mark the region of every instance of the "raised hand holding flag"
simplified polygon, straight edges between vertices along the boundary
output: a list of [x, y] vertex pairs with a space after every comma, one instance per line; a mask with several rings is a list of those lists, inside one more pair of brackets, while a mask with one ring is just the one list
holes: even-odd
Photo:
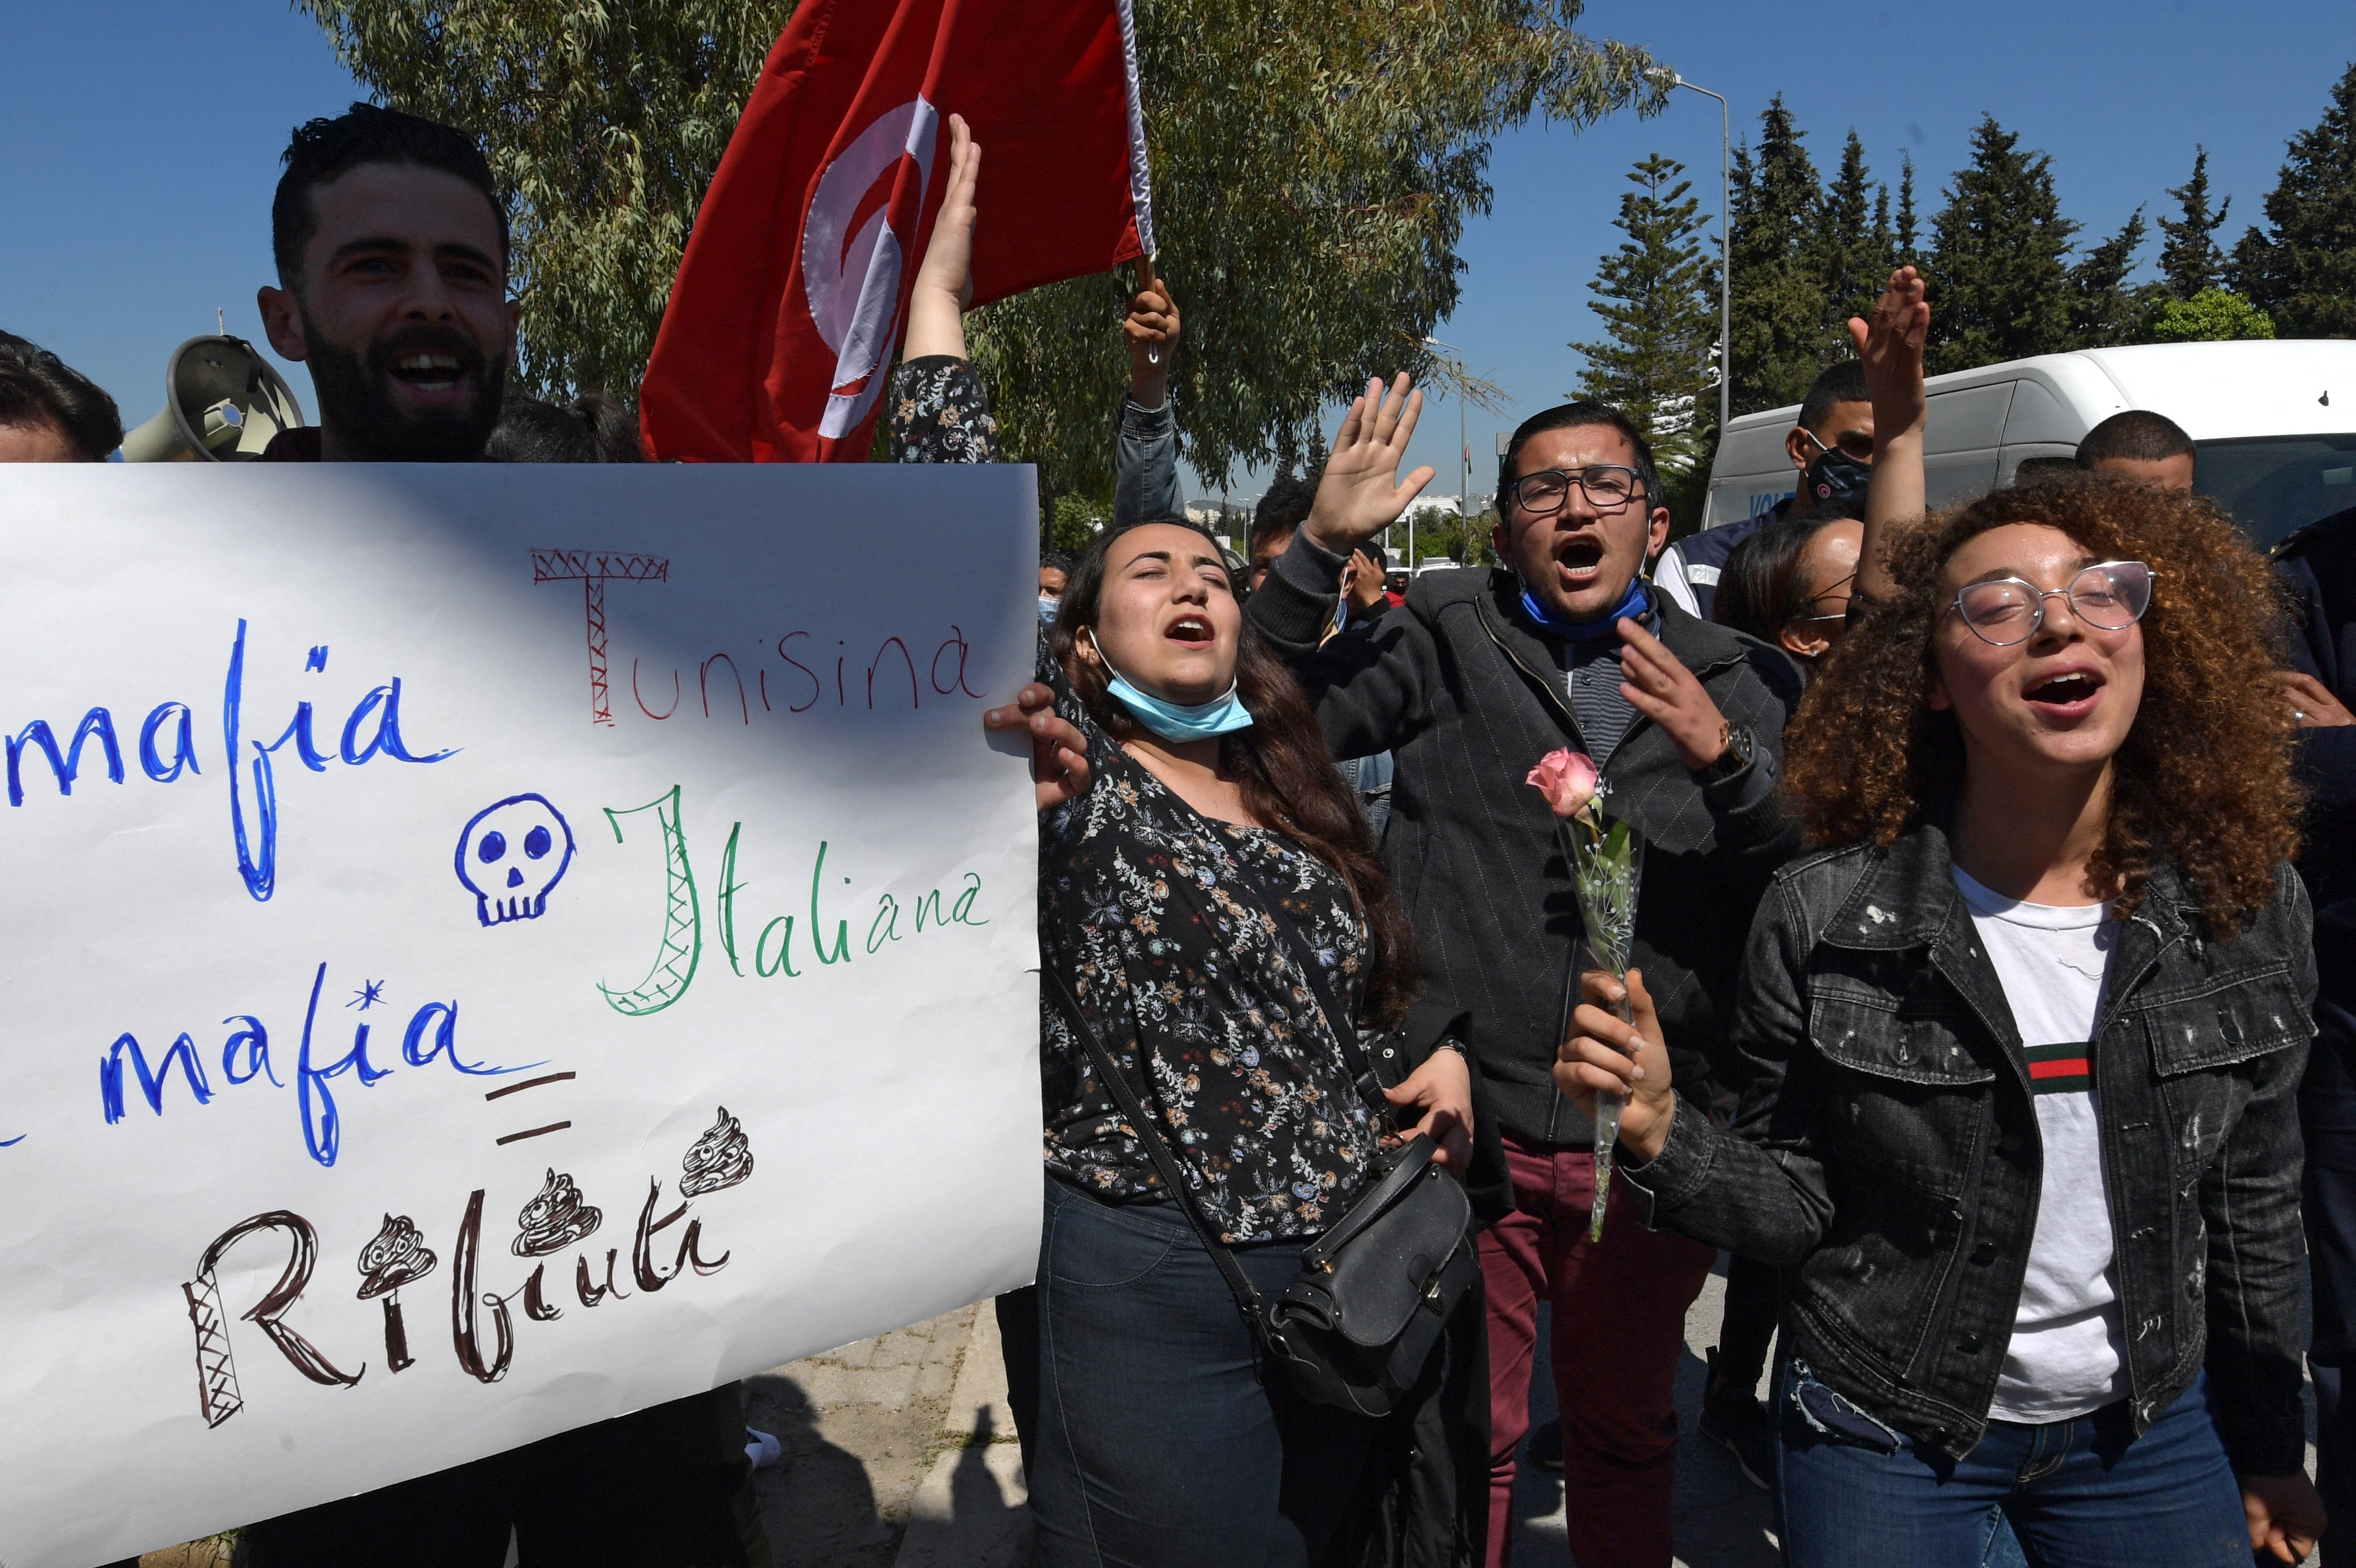
[[971, 233], [970, 306], [1148, 254], [1153, 240], [1129, 0], [804, 0], [771, 54], [698, 214], [641, 391], [642, 425], [649, 455], [662, 460], [862, 460], [867, 454], [884, 381], [951, 171], [941, 166], [946, 111], [955, 110], [991, 155], [989, 185], [978, 193], [992, 221]]

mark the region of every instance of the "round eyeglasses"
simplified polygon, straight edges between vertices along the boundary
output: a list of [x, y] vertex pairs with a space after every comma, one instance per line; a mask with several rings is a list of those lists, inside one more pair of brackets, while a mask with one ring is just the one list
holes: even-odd
[[2155, 573], [2143, 562], [2121, 561], [2092, 564], [2076, 573], [2065, 588], [2046, 590], [2016, 577], [1970, 584], [1958, 592], [1952, 605], [1967, 627], [1985, 642], [1997, 647], [2014, 646], [2035, 636], [2044, 623], [2047, 599], [2062, 597], [2078, 621], [2097, 629], [2121, 630], [2139, 621], [2149, 607]]
[[1578, 485], [1590, 505], [1599, 511], [1617, 511], [1642, 489], [1639, 477], [1633, 469], [1620, 465], [1592, 465], [1571, 473], [1558, 469], [1537, 470], [1514, 481], [1505, 489], [1525, 513], [1533, 516], [1550, 515], [1561, 510], [1572, 484]]

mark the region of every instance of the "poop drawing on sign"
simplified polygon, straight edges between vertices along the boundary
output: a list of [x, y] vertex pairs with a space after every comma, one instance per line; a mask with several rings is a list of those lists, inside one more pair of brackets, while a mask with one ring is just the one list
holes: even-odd
[[[585, 1203], [569, 1174], [558, 1173], [549, 1168], [542, 1188], [519, 1213], [519, 1232], [510, 1245], [515, 1256], [541, 1260], [566, 1249], [598, 1230], [603, 1211]], [[527, 1281], [524, 1294], [526, 1316], [534, 1321], [551, 1321], [561, 1316], [561, 1310], [547, 1304], [544, 1283], [546, 1262], [539, 1262]]]
[[519, 1213], [520, 1231], [510, 1246], [515, 1256], [526, 1258], [546, 1257], [565, 1249], [594, 1233], [602, 1222], [602, 1210], [586, 1204], [570, 1175], [549, 1168], [541, 1189]]
[[389, 1369], [396, 1373], [414, 1363], [409, 1350], [398, 1291], [403, 1286], [432, 1273], [437, 1262], [410, 1217], [387, 1214], [379, 1233], [362, 1248], [356, 1266], [364, 1278], [356, 1296], [360, 1300], [381, 1299]]
[[564, 875], [574, 852], [574, 837], [562, 814], [542, 795], [525, 793], [503, 799], [477, 812], [463, 828], [453, 861], [457, 878], [477, 898], [477, 919], [486, 928], [509, 921], [538, 918], [544, 912], [547, 897]]
[[682, 1176], [679, 1191], [685, 1197], [698, 1196], [737, 1185], [749, 1177], [755, 1166], [748, 1142], [738, 1122], [723, 1107], [718, 1108], [716, 1123], [699, 1137], [682, 1159]]

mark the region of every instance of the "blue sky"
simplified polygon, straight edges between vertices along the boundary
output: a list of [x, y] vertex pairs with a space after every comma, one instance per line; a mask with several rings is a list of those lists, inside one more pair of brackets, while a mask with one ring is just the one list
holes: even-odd
[[[2139, 203], [2156, 214], [2205, 143], [2214, 188], [2235, 200], [2229, 238], [2256, 218], [2292, 134], [2320, 118], [2330, 85], [2356, 55], [2356, 13], [2341, 0], [2284, 0], [2261, 5], [2167, 0], [2063, 5], [1989, 0], [1933, 11], [1872, 3], [1790, 9], [1718, 0], [1593, 0], [1581, 28], [1647, 47], [1685, 75], [1732, 100], [1739, 140], [1777, 91], [1792, 107], [1822, 170], [1836, 162], [1845, 132], [1858, 129], [1876, 175], [1895, 180], [1900, 152], [1912, 150], [1926, 215], [1983, 111], [2052, 156], [2064, 210], [2097, 236], [2113, 231]], [[160, 407], [166, 356], [224, 310], [230, 331], [260, 341], [254, 288], [271, 279], [267, 209], [288, 127], [361, 95], [311, 21], [274, 0], [214, 0], [204, 7], [151, 0], [78, 0], [70, 6], [0, 5], [0, 199], [11, 220], [0, 257], [0, 325], [48, 345], [108, 388], [134, 424]], [[1594, 335], [1586, 282], [1618, 236], [1610, 225], [1628, 166], [1655, 150], [1684, 161], [1707, 205], [1714, 207], [1719, 119], [1713, 101], [1681, 91], [1661, 117], [1619, 117], [1580, 134], [1534, 124], [1500, 139], [1491, 166], [1497, 209], [1467, 228], [1463, 305], [1438, 332], [1515, 400], [1503, 419], [1473, 411], [1469, 431], [1478, 489], [1498, 428], [1558, 401], [1578, 377], [1570, 340]], [[1412, 455], [1443, 470], [1435, 490], [1455, 491], [1457, 410], [1435, 404]], [[283, 365], [308, 411], [316, 405], [301, 366]], [[1262, 481], [1239, 474], [1229, 493], [1254, 494]]]

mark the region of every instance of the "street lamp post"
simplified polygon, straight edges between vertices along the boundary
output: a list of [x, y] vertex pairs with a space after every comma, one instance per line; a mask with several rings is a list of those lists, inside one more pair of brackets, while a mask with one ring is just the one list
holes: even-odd
[[1721, 104], [1722, 119], [1720, 241], [1721, 250], [1721, 317], [1719, 410], [1719, 429], [1721, 441], [1730, 417], [1731, 369], [1730, 349], [1730, 109], [1725, 97], [1700, 87], [1672, 71], [1662, 70], [1655, 79], [1665, 79], [1669, 86], [1685, 88], [1717, 100]]
[[[1466, 531], [1466, 542], [1469, 546], [1469, 524], [1470, 460], [1466, 420], [1465, 398], [1461, 388], [1458, 399], [1460, 417], [1460, 484], [1459, 502], [1460, 526]], [[1455, 346], [1426, 336], [1422, 340], [1425, 346], [1445, 349], [1455, 355], [1460, 379], [1469, 379], [1469, 370], [1465, 367], [1462, 350]], [[1410, 531], [1408, 568], [1411, 575], [1414, 569], [1412, 512], [1409, 521]]]

